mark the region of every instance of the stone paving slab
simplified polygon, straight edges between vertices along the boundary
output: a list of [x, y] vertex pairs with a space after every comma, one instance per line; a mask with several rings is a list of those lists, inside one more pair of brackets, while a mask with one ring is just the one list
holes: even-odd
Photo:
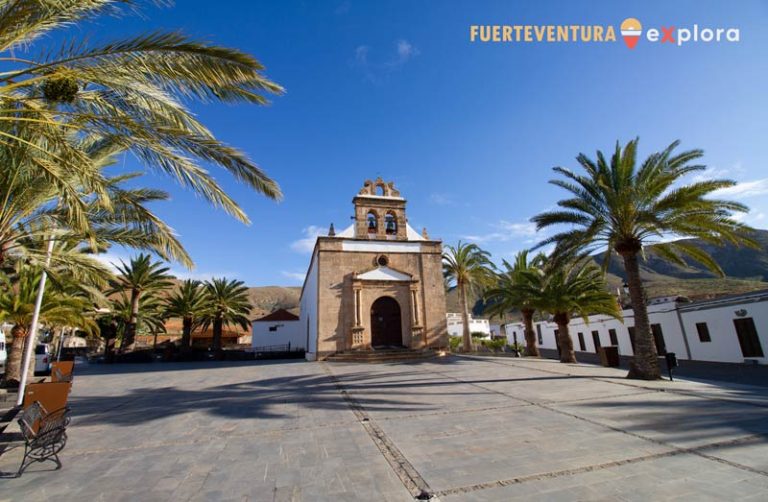
[[[412, 500], [421, 488], [437, 495], [434, 500], [768, 500], [768, 395], [766, 388], [685, 382], [640, 382], [624, 380], [624, 370], [529, 359], [453, 357], [405, 364], [340, 364], [288, 362], [151, 364], [77, 368], [72, 398], [73, 416], [61, 471], [45, 471], [49, 466], [36, 464], [21, 479], [0, 479], [0, 500], [262, 500], [311, 501]], [[21, 458], [19, 449], [0, 456], [0, 471], [14, 470]]]

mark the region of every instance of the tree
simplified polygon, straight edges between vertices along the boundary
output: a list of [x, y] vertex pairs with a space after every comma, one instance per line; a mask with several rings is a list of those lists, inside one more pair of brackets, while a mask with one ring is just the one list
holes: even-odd
[[[10, 352], [5, 371], [6, 382], [20, 382], [21, 366], [25, 339], [35, 344], [35, 336], [28, 336], [38, 290], [41, 271], [18, 262], [12, 278], [13, 282], [0, 289], [0, 321], [12, 323], [11, 335], [12, 339]], [[96, 324], [88, 312], [93, 310], [93, 305], [88, 296], [66, 293], [52, 283], [45, 291], [41, 305], [40, 316], [41, 323], [62, 326], [75, 326], [88, 333], [97, 331]]]
[[208, 299], [206, 295], [206, 290], [199, 281], [189, 279], [182, 282], [179, 286], [165, 301], [165, 312], [168, 317], [176, 317], [182, 319], [182, 331], [181, 348], [188, 349], [191, 343], [191, 335], [195, 328], [200, 324]]
[[245, 330], [250, 327], [250, 321], [248, 317], [251, 307], [247, 288], [242, 281], [223, 278], [213, 278], [204, 283], [206, 298], [206, 307], [202, 319], [202, 329], [207, 330], [211, 325], [213, 329], [213, 336], [211, 349], [219, 354], [222, 348], [222, 332], [224, 326], [235, 325]]
[[588, 255], [582, 257], [568, 257], [550, 258], [545, 265], [543, 287], [534, 286], [531, 293], [539, 295], [537, 301], [539, 308], [553, 315], [554, 320], [558, 327], [557, 337], [560, 351], [560, 361], [566, 363], [576, 362], [572, 339], [569, 332], [569, 323], [572, 316], [579, 315], [587, 322], [589, 314], [604, 314], [620, 319], [621, 315], [617, 299], [608, 292], [603, 272]]
[[687, 256], [721, 275], [722, 271], [709, 254], [691, 243], [674, 239], [692, 236], [717, 246], [724, 243], [758, 245], [747, 235], [752, 229], [732, 218], [734, 212], [745, 212], [749, 209], [742, 204], [718, 199], [716, 191], [734, 186], [735, 182], [730, 180], [709, 180], [680, 184], [686, 175], [704, 170], [704, 166], [691, 163], [703, 155], [701, 149], [675, 153], [679, 142], [675, 141], [661, 152], [651, 154], [640, 166], [636, 166], [637, 138], [622, 148], [618, 142], [609, 161], [599, 150], [595, 161], [580, 153], [576, 160], [587, 174], [579, 174], [560, 166], [553, 169], [565, 178], [549, 182], [568, 191], [571, 197], [558, 202], [559, 209], [542, 213], [532, 219], [538, 229], [561, 224], [571, 225], [571, 229], [556, 234], [539, 244], [557, 243], [557, 253], [566, 254], [606, 249], [604, 267], [614, 251], [623, 259], [635, 323], [635, 354], [627, 377], [642, 379], [658, 379], [660, 375], [656, 349], [650, 330], [638, 260], [644, 248], [655, 241], [654, 252], [675, 263], [684, 264]]
[[489, 305], [485, 311], [493, 315], [499, 315], [517, 308], [521, 313], [525, 329], [526, 351], [526, 356], [539, 357], [540, 355], [533, 326], [533, 317], [538, 307], [538, 303], [544, 279], [542, 268], [546, 257], [541, 253], [528, 260], [529, 250], [524, 250], [516, 254], [513, 266], [503, 259], [504, 271], [497, 274], [494, 286], [486, 291], [484, 296]]
[[[193, 100], [266, 104], [266, 95], [283, 93], [283, 89], [263, 75], [263, 66], [253, 57], [239, 51], [196, 41], [178, 33], [157, 32], [95, 45], [65, 34], [59, 50], [51, 49], [48, 38], [40, 55], [33, 54], [36, 41], [49, 33], [91, 21], [99, 15], [133, 7], [132, 0], [70, 0], [56, 1], [19, 0], [0, 3], [0, 48], [6, 68], [0, 75], [0, 145], [40, 154], [33, 166], [37, 174], [58, 188], [74, 217], [83, 219], [84, 203], [73, 193], [69, 181], [77, 178], [90, 185], [98, 196], [105, 197], [85, 154], [73, 145], [72, 138], [107, 140], [132, 153], [141, 161], [155, 171], [169, 176], [243, 222], [248, 222], [248, 216], [201, 165], [208, 164], [222, 168], [258, 192], [273, 199], [282, 197], [278, 185], [240, 151], [219, 141], [183, 103]], [[14, 164], [3, 164], [12, 173], [18, 167]]]
[[122, 262], [117, 266], [118, 274], [113, 282], [110, 294], [128, 293], [130, 298], [129, 307], [129, 314], [126, 324], [120, 349], [121, 353], [133, 345], [135, 337], [142, 295], [156, 293], [171, 286], [171, 277], [168, 273], [169, 269], [161, 262], [152, 260], [151, 256], [141, 253], [127, 264]]
[[147, 331], [154, 336], [153, 348], [156, 347], [157, 334], [166, 332], [165, 324], [166, 314], [163, 300], [151, 292], [143, 294], [139, 298], [137, 311], [134, 315], [131, 298], [123, 291], [112, 302], [112, 317], [117, 323], [117, 332], [122, 334], [121, 348], [126, 344], [126, 335], [129, 331], [133, 318], [134, 326], [134, 335], [142, 331]]
[[471, 340], [467, 295], [468, 291], [478, 291], [491, 283], [493, 279], [492, 271], [494, 267], [490, 259], [490, 254], [482, 250], [475, 244], [460, 243], [455, 247], [446, 244], [442, 257], [443, 263], [443, 275], [450, 283], [455, 285], [458, 290], [460, 305], [462, 312], [463, 331], [462, 335], [463, 343], [463, 350], [468, 353], [471, 349]]
[[[69, 145], [74, 149], [83, 153], [82, 162], [88, 166], [88, 177], [83, 174], [58, 173], [56, 180], [39, 172], [38, 164], [44, 161], [55, 163], [55, 154], [42, 153], [21, 144], [0, 144], [0, 162], [11, 168], [0, 171], [0, 267], [19, 256], [41, 267], [46, 261], [47, 239], [67, 243], [67, 248], [93, 253], [102, 251], [114, 244], [150, 250], [167, 259], [176, 259], [188, 267], [193, 263], [171, 229], [147, 208], [147, 204], [167, 199], [169, 194], [160, 190], [124, 187], [129, 182], [135, 183], [140, 173], [127, 173], [115, 176], [105, 175], [106, 169], [113, 165], [123, 149], [110, 140], [98, 140], [88, 138]], [[92, 262], [85, 253], [78, 252], [67, 256], [58, 253], [53, 256], [51, 267], [59, 266], [92, 268]], [[0, 137], [4, 131], [9, 125], [0, 121]], [[20, 134], [24, 127], [15, 126], [16, 133]], [[30, 135], [28, 141], [43, 141]]]

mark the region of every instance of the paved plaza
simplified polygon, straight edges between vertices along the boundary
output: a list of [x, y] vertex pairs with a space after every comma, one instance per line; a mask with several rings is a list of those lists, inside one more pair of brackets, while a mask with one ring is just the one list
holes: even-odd
[[[451, 357], [414, 363], [377, 365], [291, 362], [208, 363], [96, 366], [77, 368], [71, 404], [73, 416], [61, 471], [49, 471], [53, 464], [35, 464], [19, 479], [0, 479], [0, 500], [103, 500], [116, 501], [203, 500], [412, 501], [424, 492], [437, 500], [768, 500], [768, 388], [693, 382], [640, 382], [624, 380], [624, 371], [585, 365], [564, 365], [551, 360]], [[14, 471], [21, 457], [18, 448], [0, 456], [0, 471]]]

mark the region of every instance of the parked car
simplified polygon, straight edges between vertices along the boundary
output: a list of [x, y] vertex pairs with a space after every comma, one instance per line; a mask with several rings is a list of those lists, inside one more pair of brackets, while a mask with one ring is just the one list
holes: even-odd
[[38, 344], [35, 349], [35, 366], [34, 371], [36, 375], [46, 375], [50, 374], [51, 368], [51, 356], [49, 346], [48, 344]]

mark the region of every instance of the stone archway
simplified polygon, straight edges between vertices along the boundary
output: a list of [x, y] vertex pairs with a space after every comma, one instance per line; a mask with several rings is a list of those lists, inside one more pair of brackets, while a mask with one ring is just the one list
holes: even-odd
[[371, 347], [376, 348], [399, 347], [403, 347], [401, 310], [399, 304], [394, 298], [388, 296], [384, 296], [377, 299], [371, 307]]

